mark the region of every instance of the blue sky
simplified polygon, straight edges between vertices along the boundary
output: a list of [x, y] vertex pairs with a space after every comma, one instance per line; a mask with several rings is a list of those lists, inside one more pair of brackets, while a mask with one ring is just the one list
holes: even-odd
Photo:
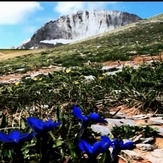
[[99, 1], [91, 2], [87, 1], [81, 2], [83, 1], [57, 1], [52, 2], [44, 1], [46, 2], [32, 1], [24, 1], [19, 2], [15, 1], [0, 1], [0, 49], [7, 48], [16, 47], [20, 45], [25, 41], [32, 37], [33, 34], [46, 23], [51, 20], [55, 20], [61, 16], [70, 14], [80, 10], [84, 10], [101, 9], [115, 10], [122, 11], [138, 15], [142, 18], [147, 18], [163, 13], [163, 2], [151, 1], [137, 1], [123, 2], [109, 1], [105, 2]]

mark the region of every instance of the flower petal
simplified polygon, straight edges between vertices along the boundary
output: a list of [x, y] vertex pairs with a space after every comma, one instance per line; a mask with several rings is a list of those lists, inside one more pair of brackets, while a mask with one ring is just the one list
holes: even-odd
[[53, 122], [53, 120], [51, 119], [47, 120], [49, 121], [44, 122], [43, 129], [46, 129], [50, 127], [50, 126]]
[[100, 117], [99, 122], [102, 123], [108, 123], [105, 119]]
[[12, 131], [9, 135], [8, 138], [12, 139], [15, 143], [18, 143], [19, 141], [20, 136], [20, 132], [16, 130]]
[[81, 119], [82, 117], [82, 112], [80, 108], [75, 106], [73, 108], [73, 113], [77, 118]]
[[130, 141], [127, 142], [121, 145], [121, 149], [123, 150], [124, 149], [133, 149], [134, 146], [134, 142]]
[[89, 155], [92, 155], [93, 153], [93, 148], [90, 144], [83, 140], [80, 140], [79, 144], [78, 144], [81, 150]]
[[36, 132], [32, 132], [34, 133], [22, 133], [20, 136], [19, 140], [20, 142], [29, 141], [36, 135]]
[[101, 140], [103, 149], [105, 151], [110, 147], [108, 146], [113, 146], [112, 141], [106, 136], [101, 136], [102, 142]]
[[91, 113], [90, 115], [89, 113], [88, 119], [96, 122], [107, 123], [107, 121], [105, 119], [101, 118], [99, 114], [95, 113]]
[[88, 117], [83, 115], [82, 118], [81, 116], [82, 121], [87, 122], [88, 121]]
[[12, 141], [9, 137], [8, 139], [8, 135], [6, 133], [2, 132], [0, 132], [0, 141], [7, 142], [11, 142]]
[[60, 122], [51, 123], [51, 125], [48, 121], [48, 123], [45, 123], [43, 129], [46, 131], [50, 131], [53, 127], [57, 127], [58, 126], [62, 123]]
[[93, 153], [96, 157], [99, 153], [103, 153], [102, 141], [101, 143], [101, 141], [99, 142], [95, 142], [93, 146]]
[[55, 122], [50, 125], [52, 127], [56, 127], [60, 125], [61, 124], [63, 123], [60, 122]]
[[88, 118], [91, 120], [98, 121], [99, 117], [100, 118], [99, 114], [95, 113], [90, 113], [92, 114], [89, 114]]
[[33, 117], [28, 117], [27, 120], [28, 125], [36, 132], [38, 133], [44, 130], [43, 129], [44, 122], [40, 119]]
[[119, 153], [121, 149], [121, 147], [120, 146], [124, 143], [121, 141], [119, 141], [116, 137], [113, 141], [113, 149], [112, 154], [114, 158], [117, 157], [117, 156]]

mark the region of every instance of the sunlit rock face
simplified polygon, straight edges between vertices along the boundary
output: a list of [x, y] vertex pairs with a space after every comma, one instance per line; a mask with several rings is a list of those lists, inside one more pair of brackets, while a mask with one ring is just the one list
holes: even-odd
[[81, 39], [96, 35], [102, 33], [106, 32], [125, 25], [142, 20], [139, 16], [132, 14], [129, 13], [110, 10], [94, 10], [90, 11], [79, 11], [73, 14], [68, 15], [59, 17], [57, 20], [47, 22], [46, 24], [35, 32], [31, 38], [27, 43], [21, 45], [19, 48], [24, 48], [39, 47], [40, 41], [46, 40], [63, 39], [73, 40], [76, 39]]

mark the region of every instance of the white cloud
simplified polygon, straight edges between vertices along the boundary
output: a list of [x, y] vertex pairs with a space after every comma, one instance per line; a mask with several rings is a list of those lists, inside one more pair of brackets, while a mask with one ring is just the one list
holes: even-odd
[[54, 9], [56, 11], [61, 15], [65, 15], [73, 13], [80, 10], [86, 10], [101, 9], [106, 9], [107, 6], [105, 5], [114, 4], [118, 2], [74, 2], [76, 1], [72, 2], [68, 1], [70, 2], [58, 2]]
[[20, 22], [25, 19], [28, 15], [37, 10], [43, 9], [38, 2], [0, 2], [0, 22], [1, 26], [3, 24], [16, 24]]

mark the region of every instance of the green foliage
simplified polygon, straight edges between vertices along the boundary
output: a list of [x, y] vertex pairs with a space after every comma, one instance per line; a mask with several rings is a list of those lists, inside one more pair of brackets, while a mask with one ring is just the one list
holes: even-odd
[[152, 136], [156, 136], [157, 134], [156, 130], [149, 126], [136, 126], [128, 125], [124, 125], [122, 126], [117, 126], [113, 127], [111, 131], [114, 137], [116, 137], [122, 140], [124, 139], [128, 139], [132, 138], [137, 135], [141, 135], [140, 134], [145, 138], [150, 137], [152, 134]]

